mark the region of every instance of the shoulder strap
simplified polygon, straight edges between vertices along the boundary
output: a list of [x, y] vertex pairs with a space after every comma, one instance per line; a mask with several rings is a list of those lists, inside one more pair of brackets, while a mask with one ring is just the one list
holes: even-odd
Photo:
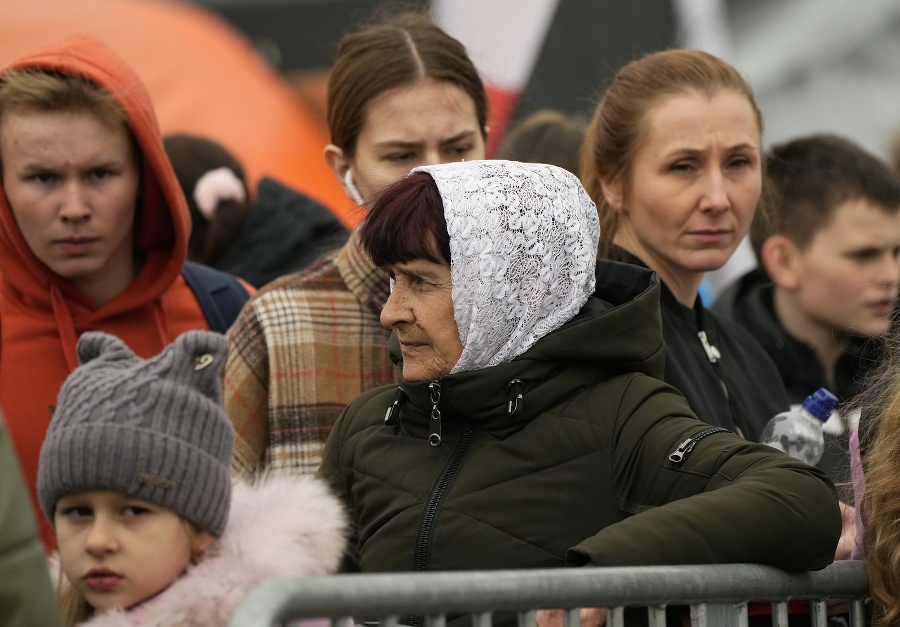
[[199, 303], [211, 330], [224, 334], [237, 317], [244, 304], [249, 299], [249, 294], [240, 282], [234, 276], [203, 265], [188, 261], [183, 265], [182, 274], [185, 280], [194, 293]]

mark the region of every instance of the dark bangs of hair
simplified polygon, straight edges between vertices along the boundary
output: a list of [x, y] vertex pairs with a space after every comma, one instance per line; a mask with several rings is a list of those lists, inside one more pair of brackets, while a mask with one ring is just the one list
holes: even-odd
[[375, 265], [379, 267], [422, 259], [435, 263], [450, 263], [450, 246], [442, 199], [436, 184], [431, 176], [424, 172], [416, 172], [393, 183], [380, 192], [369, 209], [360, 229], [361, 245]]

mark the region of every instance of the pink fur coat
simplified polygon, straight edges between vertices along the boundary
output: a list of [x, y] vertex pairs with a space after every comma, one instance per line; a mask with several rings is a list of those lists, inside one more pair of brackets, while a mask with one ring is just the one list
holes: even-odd
[[174, 627], [201, 627], [225, 626], [244, 596], [256, 585], [269, 578], [321, 575], [336, 573], [346, 542], [346, 516], [341, 503], [331, 494], [323, 483], [311, 476], [265, 478], [254, 484], [239, 483], [234, 486], [231, 509], [226, 531], [200, 562], [163, 592], [130, 612], [114, 611], [97, 615], [82, 625], [86, 627]]

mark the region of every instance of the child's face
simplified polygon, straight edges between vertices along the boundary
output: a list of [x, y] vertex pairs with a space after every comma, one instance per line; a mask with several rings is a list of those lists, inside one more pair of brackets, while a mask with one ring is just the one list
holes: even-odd
[[874, 336], [887, 331], [895, 311], [900, 281], [900, 212], [889, 213], [867, 201], [853, 199], [837, 207], [830, 222], [816, 233], [805, 250], [797, 252], [793, 263], [796, 300], [810, 324], [817, 326], [840, 342], [847, 335]]
[[92, 491], [63, 497], [58, 502], [55, 514], [55, 524], [62, 570], [70, 582], [92, 607], [99, 611], [115, 608], [127, 609], [162, 591], [181, 575], [189, 563], [195, 541], [183, 520], [174, 512], [151, 503], [111, 491]]

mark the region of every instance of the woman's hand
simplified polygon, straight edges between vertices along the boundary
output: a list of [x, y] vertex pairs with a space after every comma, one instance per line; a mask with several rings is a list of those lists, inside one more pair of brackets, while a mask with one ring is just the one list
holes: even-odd
[[[537, 627], [563, 627], [564, 623], [564, 610], [560, 609], [546, 609], [540, 610], [536, 613], [536, 621]], [[581, 608], [580, 613], [581, 627], [599, 627], [605, 624], [606, 616], [606, 608]]]
[[851, 559], [851, 553], [856, 544], [857, 537], [856, 520], [856, 511], [854, 507], [839, 500], [842, 518], [842, 532], [835, 554], [835, 560], [844, 560]]
[[[564, 627], [564, 610], [560, 609], [543, 609], [536, 612], [536, 621], [537, 627]], [[605, 608], [580, 608], [580, 621], [582, 627], [599, 627], [605, 624], [607, 612]], [[592, 563], [588, 562], [581, 567], [593, 567]]]

